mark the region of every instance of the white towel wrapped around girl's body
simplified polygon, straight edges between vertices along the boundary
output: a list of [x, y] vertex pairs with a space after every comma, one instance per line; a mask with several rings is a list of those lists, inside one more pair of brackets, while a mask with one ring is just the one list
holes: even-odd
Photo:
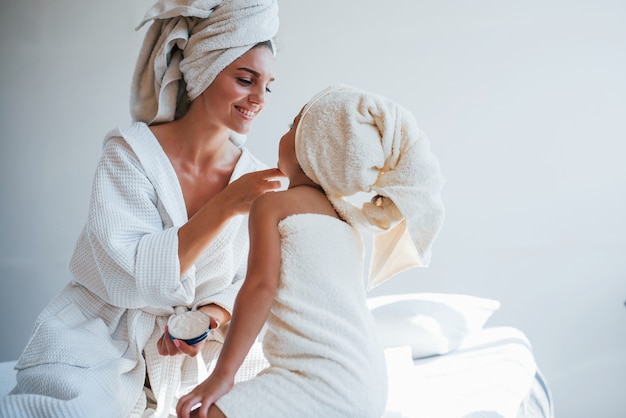
[[236, 384], [232, 391], [221, 398], [217, 404], [227, 416], [240, 417], [379, 417], [383, 415], [387, 396], [387, 384], [384, 354], [378, 341], [372, 316], [366, 305], [366, 289], [363, 273], [364, 248], [359, 232], [343, 221], [326, 215], [310, 214], [299, 214], [287, 217], [279, 225], [281, 240], [281, 273], [276, 297], [272, 305], [263, 342], [264, 353], [270, 365], [252, 380]]

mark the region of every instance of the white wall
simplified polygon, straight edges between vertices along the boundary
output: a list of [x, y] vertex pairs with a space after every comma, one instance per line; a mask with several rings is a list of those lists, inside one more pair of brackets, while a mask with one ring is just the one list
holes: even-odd
[[[319, 0], [312, 2], [281, 0], [280, 65], [269, 108], [260, 116], [247, 144], [262, 160], [274, 165], [278, 139], [306, 99], [330, 83], [341, 82], [385, 94], [411, 109], [429, 136], [448, 180], [443, 194], [447, 208], [447, 220], [435, 246], [431, 268], [406, 272], [374, 290], [372, 295], [395, 292], [440, 291], [471, 294], [501, 300], [502, 306], [488, 325], [516, 325], [531, 338], [537, 359], [553, 389], [559, 418], [626, 417], [626, 256], [626, 178], [624, 121], [626, 105], [626, 3], [618, 0], [497, 2], [493, 1]], [[90, 184], [104, 134], [115, 125], [127, 125], [129, 80], [144, 31], [132, 31], [152, 1], [112, 0], [105, 2], [22, 0], [0, 5], [0, 87], [2, 91], [0, 129], [0, 328], [0, 360], [16, 359], [25, 344], [38, 311], [68, 282], [67, 264], [86, 214]]]

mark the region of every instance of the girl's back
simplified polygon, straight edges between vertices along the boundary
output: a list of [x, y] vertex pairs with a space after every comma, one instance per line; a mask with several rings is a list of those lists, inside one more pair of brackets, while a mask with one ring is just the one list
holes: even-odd
[[378, 342], [372, 317], [365, 304], [364, 249], [360, 233], [335, 215], [331, 205], [327, 203], [332, 213], [308, 213], [298, 208], [315, 206], [318, 212], [326, 212], [323, 202], [314, 203], [309, 200], [325, 199], [324, 195], [309, 189], [288, 206], [283, 200], [293, 198], [296, 190], [277, 193], [263, 198], [276, 200], [288, 215], [278, 223], [281, 245], [281, 263], [279, 284], [267, 323], [262, 347], [271, 366], [252, 380], [235, 385], [232, 391], [218, 401], [218, 405], [228, 415], [228, 411], [251, 411], [256, 416], [343, 417], [347, 416], [380, 417], [384, 412], [387, 395], [386, 372], [383, 351]]

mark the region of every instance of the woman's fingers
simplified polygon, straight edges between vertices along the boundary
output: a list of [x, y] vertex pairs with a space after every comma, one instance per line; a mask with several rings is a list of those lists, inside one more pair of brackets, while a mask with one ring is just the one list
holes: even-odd
[[267, 192], [280, 190], [282, 187], [281, 179], [286, 178], [277, 168], [273, 168], [245, 174], [241, 177], [228, 185], [220, 194], [224, 202], [225, 207], [230, 207], [239, 214], [247, 214], [253, 201], [261, 195]]
[[182, 340], [176, 339], [171, 339], [169, 335], [167, 326], [166, 325], [163, 335], [157, 342], [157, 349], [160, 355], [167, 356], [172, 356], [181, 354], [185, 354], [189, 356], [194, 357], [200, 352], [204, 344], [204, 340], [193, 345], [188, 344]]
[[277, 168], [271, 168], [267, 169], [261, 170], [258, 171], [249, 173], [249, 174], [261, 176], [264, 180], [268, 180], [280, 178], [285, 178], [286, 176]]
[[160, 355], [167, 356], [174, 355], [177, 350], [174, 342], [170, 339], [167, 326], [166, 326], [163, 334], [161, 338], [157, 342], [157, 349]]
[[282, 184], [281, 179], [286, 179], [283, 173], [276, 168], [263, 170], [249, 173], [245, 175], [245, 179], [242, 178], [248, 186], [253, 186], [248, 188], [248, 192], [251, 193], [251, 200], [253, 200], [260, 195], [269, 191], [275, 191], [282, 188]]
[[175, 340], [178, 342], [177, 347], [178, 351], [187, 355], [191, 357], [195, 357], [201, 350], [204, 344], [205, 340], [202, 341], [192, 345], [190, 345], [185, 342], [181, 340]]

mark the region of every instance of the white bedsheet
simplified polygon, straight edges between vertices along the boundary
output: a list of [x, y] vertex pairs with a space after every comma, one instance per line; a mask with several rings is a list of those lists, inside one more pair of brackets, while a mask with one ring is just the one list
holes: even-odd
[[416, 360], [411, 359], [411, 351], [408, 346], [386, 349], [386, 355], [389, 378], [389, 394], [386, 413], [383, 418], [413, 418], [417, 417], [440, 418], [477, 418], [516, 417], [522, 401], [528, 396], [537, 368], [530, 343], [526, 337], [520, 330], [510, 327], [488, 327], [469, 335], [458, 349], [445, 355]]

